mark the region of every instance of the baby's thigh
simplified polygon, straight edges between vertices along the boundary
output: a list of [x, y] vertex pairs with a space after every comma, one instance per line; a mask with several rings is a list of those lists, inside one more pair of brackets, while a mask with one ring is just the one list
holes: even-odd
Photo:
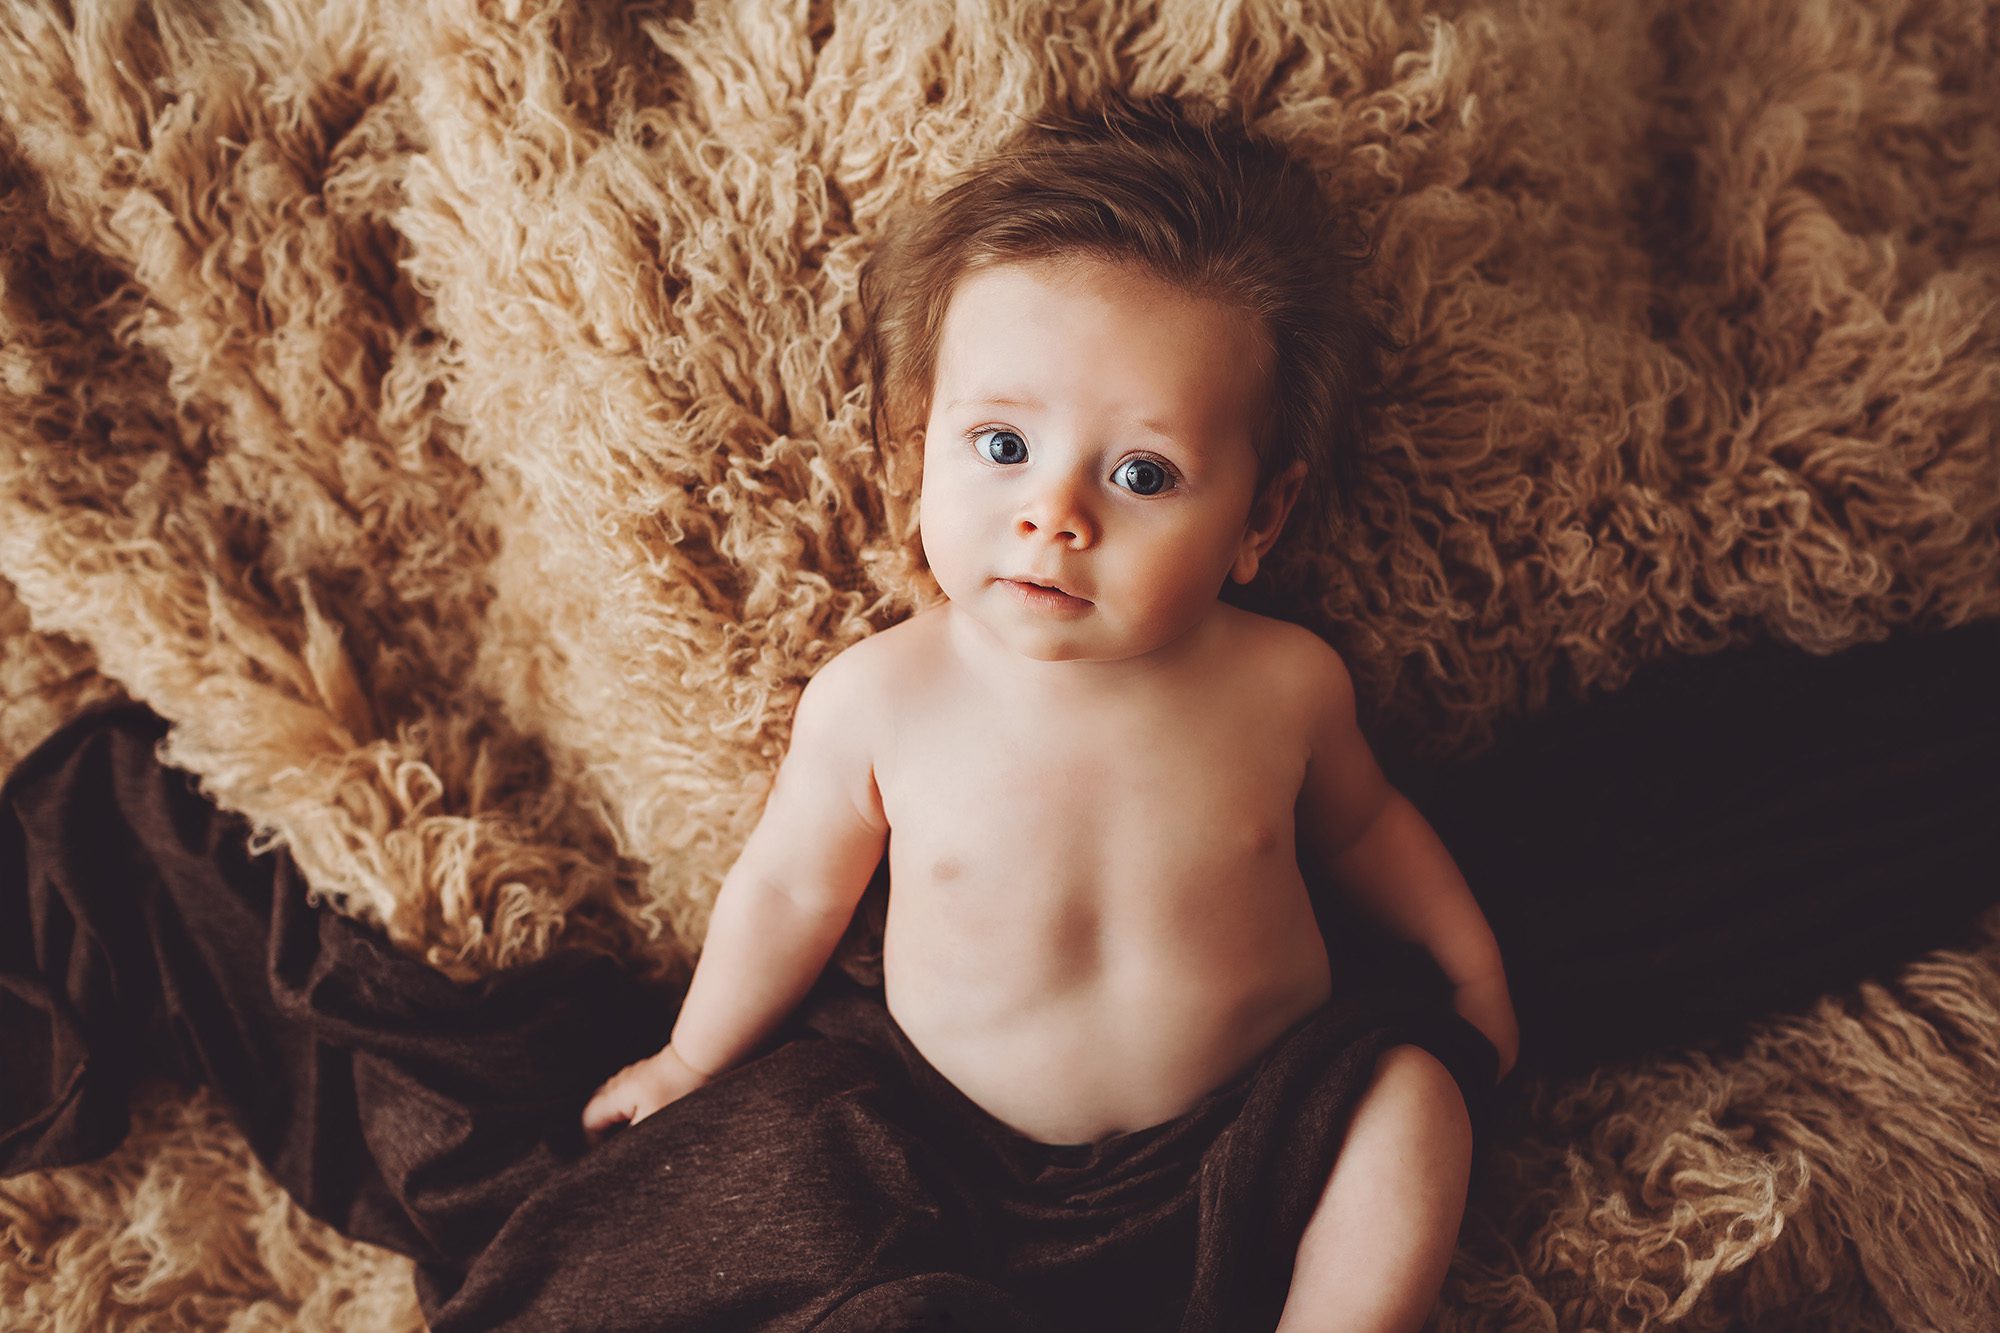
[[478, 1279], [498, 1294], [530, 1288], [563, 1305], [577, 1327], [629, 1327], [716, 1328], [807, 1327], [871, 1288], [919, 1274], [979, 1272], [984, 1265], [959, 1202], [961, 1186], [892, 1068], [851, 1044], [811, 1038], [787, 1044], [731, 1070], [589, 1150], [560, 1181], [513, 1215]]
[[1351, 1326], [1397, 1326], [1428, 1311], [1447, 1271], [1465, 1206], [1473, 1147], [1470, 1119], [1456, 1080], [1439, 1060], [1421, 1047], [1401, 1044], [1384, 1053], [1353, 1116], [1339, 1154], [1299, 1244], [1286, 1311], [1289, 1316], [1330, 1310], [1334, 1304], [1356, 1320]]
[[852, 1044], [806, 1037], [734, 1069], [657, 1114], [673, 1118], [659, 1136], [654, 1155], [679, 1176], [676, 1187], [689, 1201], [699, 1201], [737, 1235], [764, 1229], [796, 1239], [807, 1233], [835, 1249], [875, 1247], [868, 1234], [885, 1226], [899, 1228], [920, 1215], [923, 1231], [938, 1237], [962, 1230], [961, 1210], [969, 1187], [935, 1143], [938, 1133], [899, 1069]]

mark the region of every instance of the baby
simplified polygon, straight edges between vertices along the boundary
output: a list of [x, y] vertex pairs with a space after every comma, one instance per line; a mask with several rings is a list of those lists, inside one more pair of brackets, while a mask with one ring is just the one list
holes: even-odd
[[[1354, 690], [1340, 656], [1313, 633], [1222, 601], [1224, 586], [1252, 581], [1303, 491], [1316, 521], [1351, 463], [1371, 353], [1385, 340], [1351, 287], [1361, 256], [1338, 248], [1310, 173], [1237, 125], [1169, 103], [1112, 98], [1093, 111], [1045, 117], [934, 205], [878, 257], [864, 286], [882, 442], [922, 435], [921, 543], [945, 601], [836, 655], [807, 684], [767, 808], [721, 888], [700, 959], [667, 1047], [609, 1079], [583, 1111], [586, 1136], [647, 1117], [755, 1052], [814, 986], [887, 846], [892, 886], [882, 940], [883, 999], [916, 1048], [972, 1101], [1021, 1134], [1047, 1144], [1089, 1144], [1172, 1119], [1259, 1060], [1284, 1032], [1328, 1001], [1334, 980], [1299, 862], [1300, 850], [1393, 932], [1426, 945], [1456, 988], [1456, 1007], [1511, 1067], [1519, 1040], [1497, 945], [1462, 876], [1422, 815], [1387, 782], [1357, 726]], [[1458, 1083], [1433, 1054], [1401, 1044], [1381, 1058], [1298, 1248], [1280, 1328], [1415, 1328], [1435, 1301], [1454, 1245], [1467, 1190], [1472, 1134]]]

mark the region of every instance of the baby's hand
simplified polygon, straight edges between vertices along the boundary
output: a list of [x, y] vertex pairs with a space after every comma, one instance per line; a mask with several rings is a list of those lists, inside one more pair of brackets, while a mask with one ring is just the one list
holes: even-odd
[[622, 1068], [599, 1088], [583, 1110], [582, 1123], [587, 1144], [595, 1146], [609, 1131], [628, 1122], [634, 1124], [712, 1080], [689, 1066], [670, 1044], [656, 1054]]
[[1497, 974], [1459, 985], [1455, 993], [1454, 1006], [1458, 1013], [1482, 1032], [1494, 1046], [1498, 1057], [1497, 1079], [1504, 1078], [1516, 1061], [1520, 1045], [1519, 1029], [1504, 976]]

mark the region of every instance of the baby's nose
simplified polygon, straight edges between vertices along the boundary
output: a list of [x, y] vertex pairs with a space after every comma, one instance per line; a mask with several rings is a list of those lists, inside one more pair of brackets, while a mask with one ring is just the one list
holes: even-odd
[[1019, 531], [1021, 536], [1031, 536], [1039, 532], [1044, 533], [1052, 539], [1073, 545], [1080, 541], [1087, 525], [1076, 519], [1050, 523], [1037, 521], [1025, 516], [1019, 522]]
[[1043, 491], [1021, 512], [1016, 521], [1017, 534], [1026, 537], [1039, 533], [1072, 546], [1095, 540], [1095, 525], [1085, 506], [1078, 502], [1074, 489], [1066, 485]]

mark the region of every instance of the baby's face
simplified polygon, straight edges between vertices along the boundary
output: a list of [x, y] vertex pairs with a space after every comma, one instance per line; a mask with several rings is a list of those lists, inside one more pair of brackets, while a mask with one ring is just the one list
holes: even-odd
[[[1000, 265], [969, 274], [956, 287], [944, 319], [925, 445], [919, 528], [931, 570], [951, 602], [1013, 650], [1041, 661], [1116, 660], [1145, 654], [1179, 639], [1213, 609], [1226, 578], [1251, 579], [1264, 541], [1249, 531], [1257, 470], [1252, 434], [1265, 387], [1264, 340], [1253, 318], [1221, 304], [1195, 299], [1143, 272], [1086, 261]], [[1055, 584], [1072, 596], [1067, 602], [1024, 595], [1013, 579]]]

